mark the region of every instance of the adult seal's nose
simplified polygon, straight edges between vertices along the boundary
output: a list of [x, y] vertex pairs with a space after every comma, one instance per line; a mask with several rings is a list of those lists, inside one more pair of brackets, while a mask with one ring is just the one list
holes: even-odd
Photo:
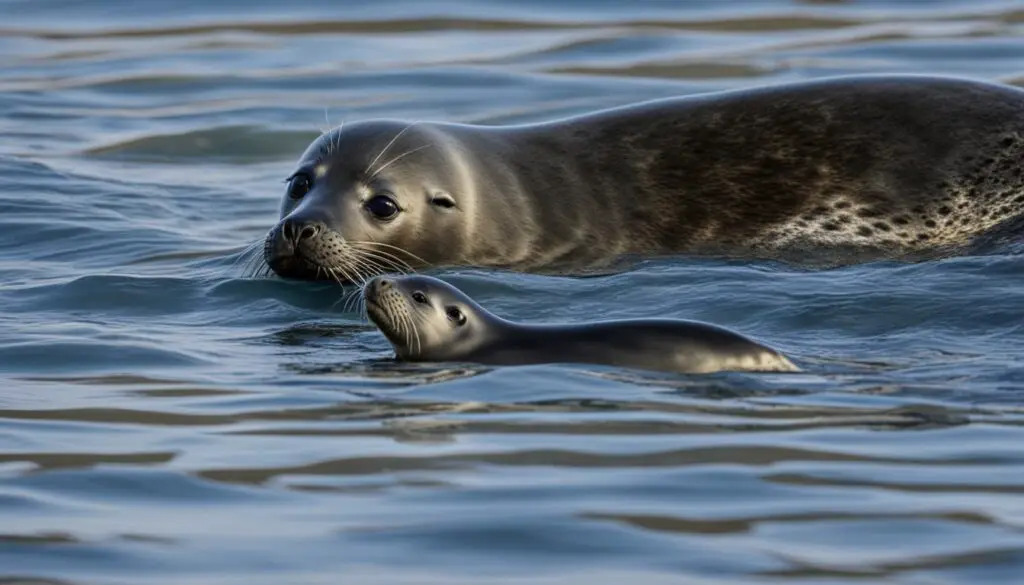
[[325, 226], [322, 222], [295, 220], [285, 220], [281, 227], [281, 233], [284, 239], [285, 239], [294, 246], [298, 246], [301, 242], [312, 240], [325, 230]]

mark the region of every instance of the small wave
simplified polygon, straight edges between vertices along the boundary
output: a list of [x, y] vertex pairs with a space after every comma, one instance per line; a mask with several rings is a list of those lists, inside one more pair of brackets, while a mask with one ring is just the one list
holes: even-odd
[[223, 162], [246, 163], [281, 159], [283, 155], [291, 155], [302, 150], [317, 136], [317, 132], [282, 132], [253, 127], [236, 126], [193, 131], [171, 135], [145, 137], [87, 149], [81, 154], [94, 157], [130, 161], [158, 162], [178, 165], [189, 159], [201, 159], [204, 163]]

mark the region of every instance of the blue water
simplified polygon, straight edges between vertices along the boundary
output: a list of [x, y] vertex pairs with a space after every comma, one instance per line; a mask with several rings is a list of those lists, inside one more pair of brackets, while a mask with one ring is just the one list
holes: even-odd
[[466, 270], [438, 272], [498, 314], [525, 322], [664, 315], [712, 321], [761, 338], [795, 356], [809, 371], [798, 375], [676, 376], [572, 366], [489, 368], [394, 365], [385, 338], [345, 306], [337, 286], [246, 277], [247, 250], [275, 222], [284, 179], [307, 144], [328, 126], [374, 116], [486, 123], [538, 120], [651, 98], [839, 74], [890, 72], [949, 73], [1024, 85], [1024, 2], [943, 1], [508, 1], [490, 0], [326, 2], [0, 0], [0, 437], [0, 581], [39, 584], [585, 583], [1020, 584], [1024, 573], [1024, 264], [1019, 256], [966, 257], [914, 264], [876, 263], [824, 271], [767, 263], [664, 260], [613, 275], [581, 279]]

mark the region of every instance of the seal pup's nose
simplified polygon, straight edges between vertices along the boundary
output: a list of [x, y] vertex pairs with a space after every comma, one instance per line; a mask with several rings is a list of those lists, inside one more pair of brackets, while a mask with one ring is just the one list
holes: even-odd
[[375, 276], [366, 282], [366, 292], [371, 295], [375, 296], [393, 287], [394, 283], [391, 279], [381, 276]]

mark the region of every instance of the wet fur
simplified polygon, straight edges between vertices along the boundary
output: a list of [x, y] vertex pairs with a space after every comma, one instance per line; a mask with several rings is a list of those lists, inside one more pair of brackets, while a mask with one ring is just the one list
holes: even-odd
[[[431, 148], [408, 155], [381, 174], [417, 189], [423, 175], [458, 201], [458, 222], [442, 229], [431, 228], [437, 217], [404, 234], [379, 232], [386, 242], [417, 255], [423, 262], [407, 261], [407, 268], [448, 265], [488, 266], [527, 271], [572, 270], [603, 266], [624, 255], [653, 256], [679, 254], [752, 257], [835, 264], [883, 258], [915, 258], [973, 252], [984, 242], [1017, 238], [1024, 209], [1024, 90], [991, 83], [924, 76], [857, 76], [659, 100], [536, 124], [503, 126], [377, 121], [354, 123], [318, 139], [304, 157], [352, 175], [386, 147], [399, 154], [429, 143]], [[343, 258], [343, 242], [353, 236], [335, 228], [305, 257], [317, 266], [329, 266]], [[282, 218], [331, 205], [334, 198], [346, 196], [342, 187], [303, 209], [282, 205]]]
[[[699, 322], [667, 319], [642, 319], [566, 324], [525, 324], [508, 321], [489, 312], [456, 288], [438, 279], [421, 275], [399, 277], [374, 277], [362, 288], [368, 315], [391, 343], [399, 360], [426, 362], [466, 362], [495, 365], [517, 365], [551, 363], [586, 363], [682, 373], [710, 373], [720, 371], [761, 371], [794, 372], [800, 369], [776, 350], [724, 328]], [[456, 325], [447, 318], [445, 309], [456, 306], [467, 317], [464, 325]], [[415, 302], [412, 297], [417, 292], [424, 294], [427, 302]]]

